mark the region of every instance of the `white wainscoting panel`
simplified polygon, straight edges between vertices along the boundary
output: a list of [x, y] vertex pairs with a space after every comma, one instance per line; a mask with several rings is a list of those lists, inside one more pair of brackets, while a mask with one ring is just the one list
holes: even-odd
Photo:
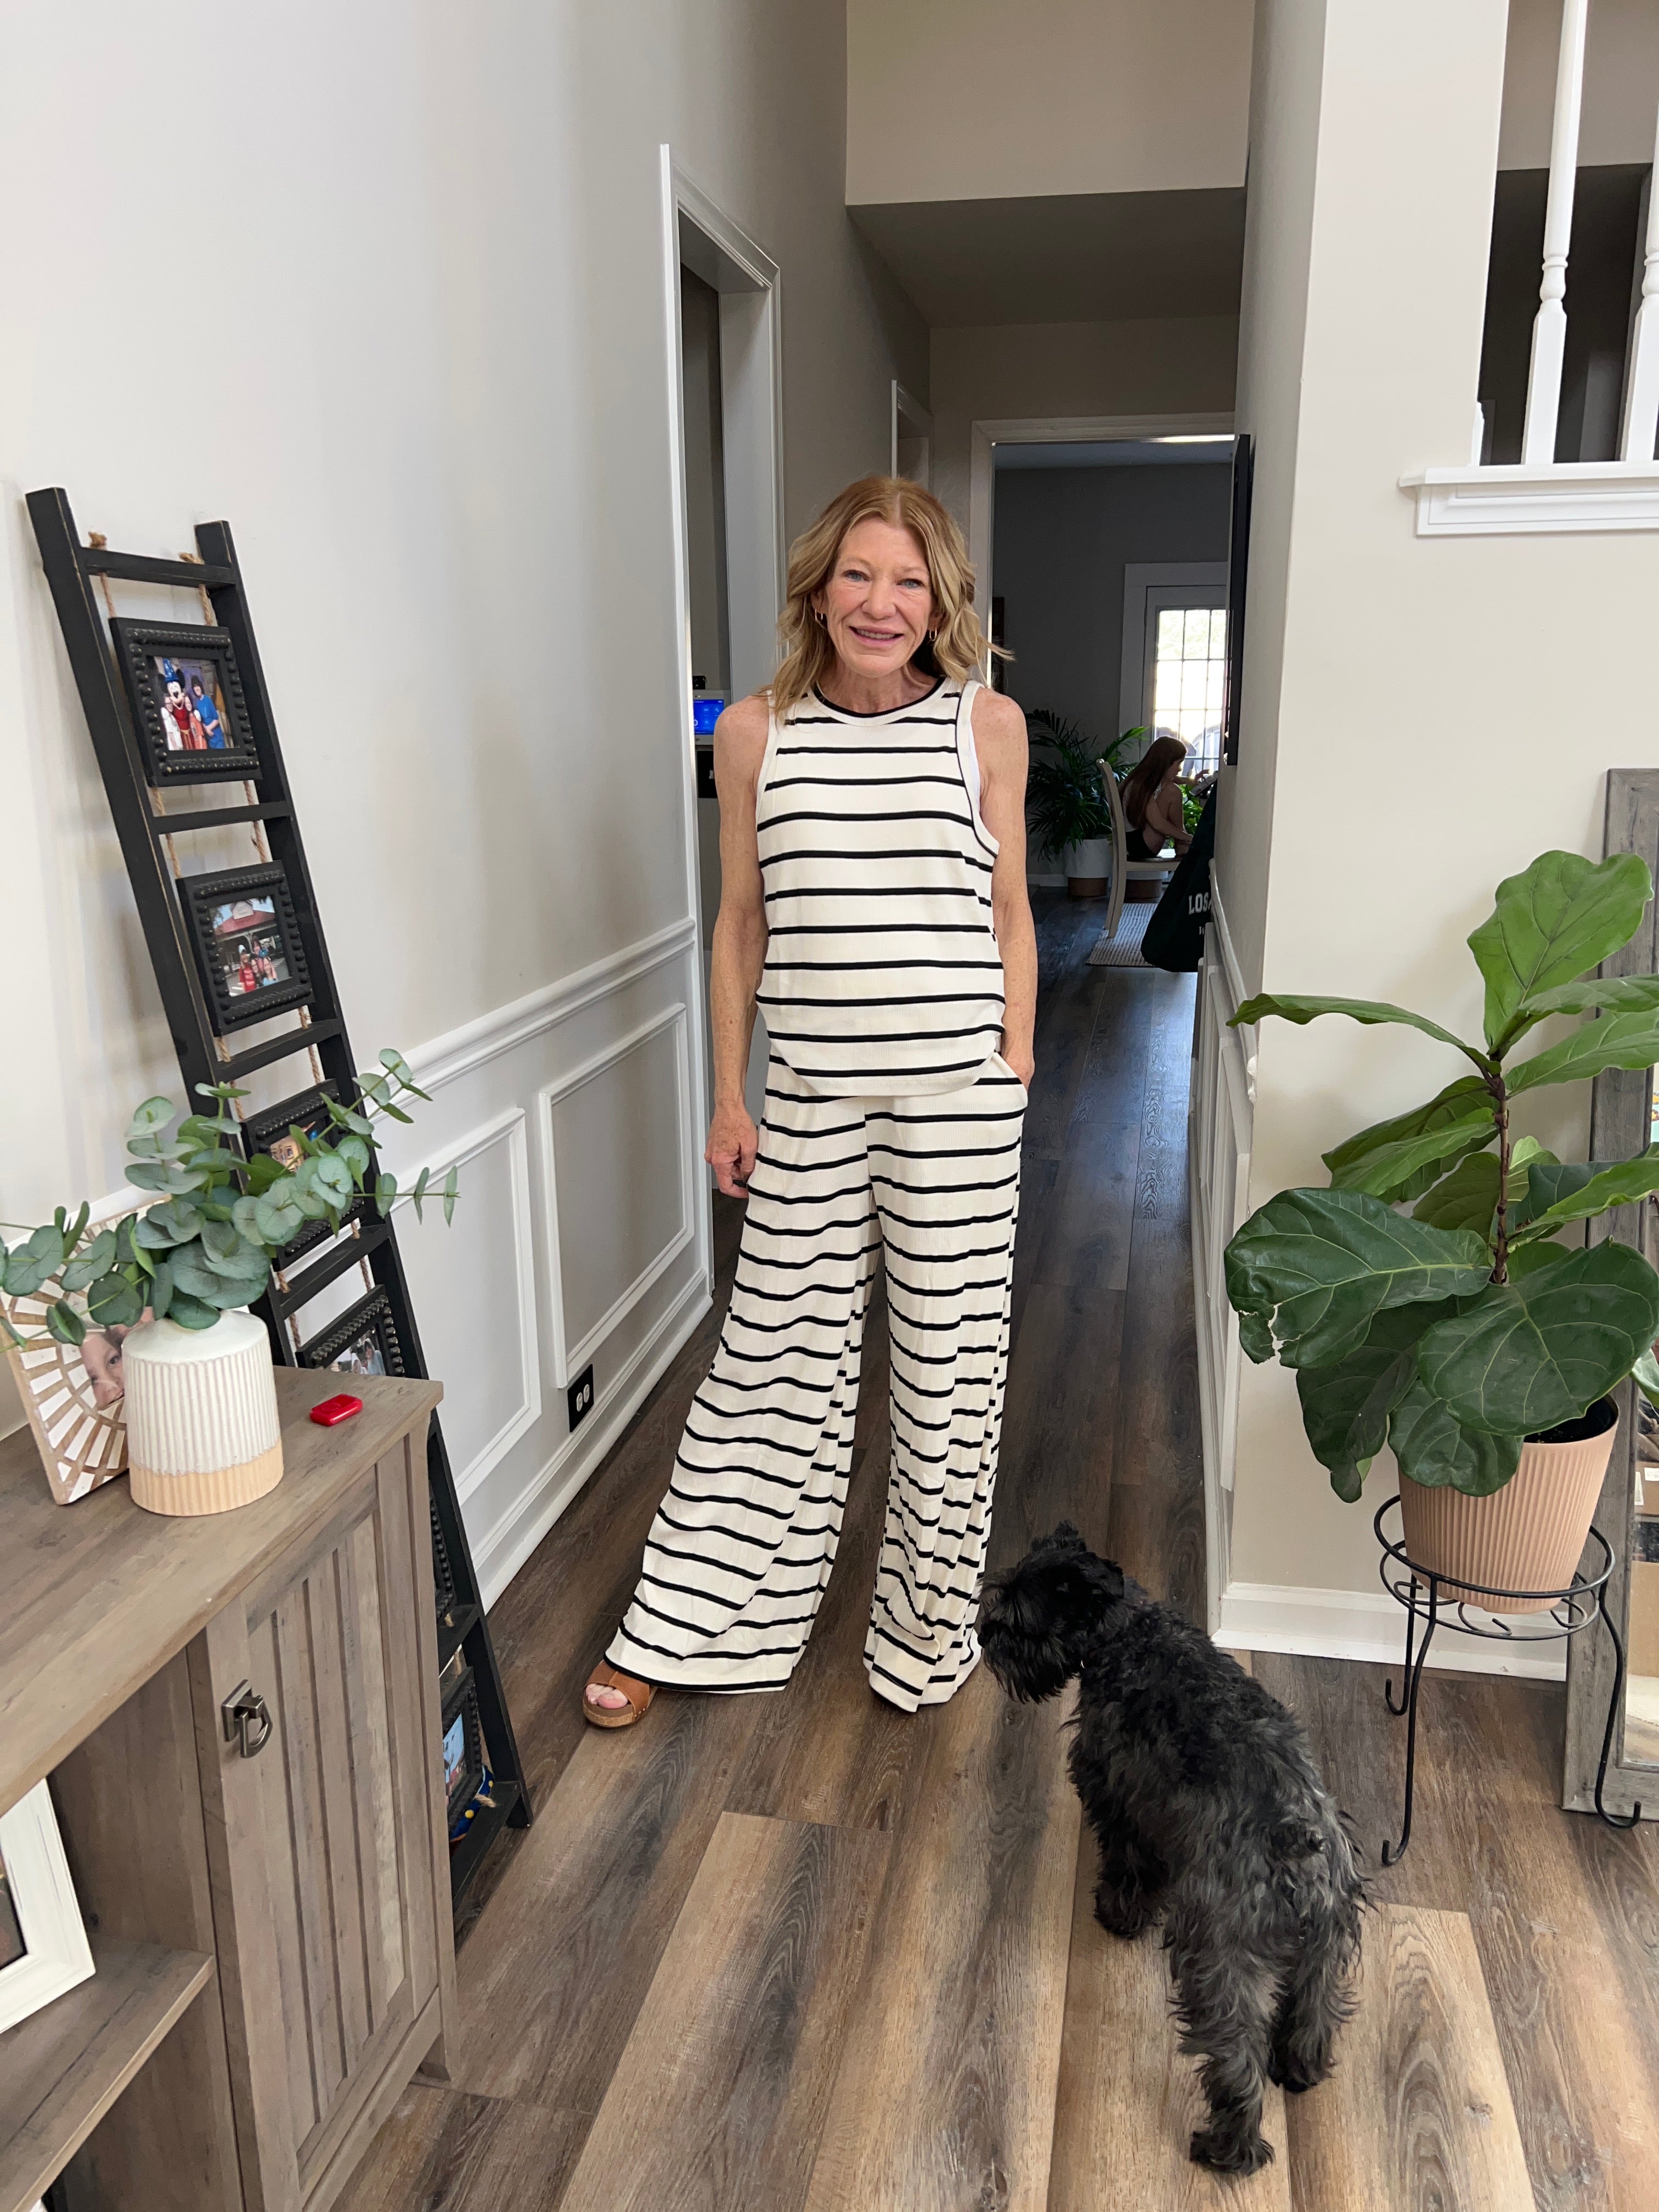
[[[698, 1162], [705, 1121], [691, 1024], [702, 1019], [701, 952], [689, 917], [420, 1047], [408, 1056], [432, 1103], [386, 1141], [387, 1163], [406, 1188], [421, 1165], [460, 1164], [460, 1200], [451, 1229], [432, 1206], [422, 1228], [405, 1203], [397, 1222], [427, 1361], [447, 1390], [441, 1417], [485, 1601], [492, 1604], [601, 1461], [710, 1303], [712, 1267], [708, 1200]], [[578, 1430], [570, 1430], [565, 1383], [591, 1359], [596, 1401]]]
[[684, 1103], [690, 1082], [686, 1006], [677, 1002], [539, 1092], [540, 1127], [547, 1164], [544, 1180], [550, 1274], [554, 1290], [550, 1317], [555, 1379], [563, 1388], [580, 1373], [596, 1347], [632, 1310], [693, 1238], [694, 1177]]
[[1230, 1571], [1231, 1511], [1241, 1353], [1237, 1320], [1225, 1293], [1224, 1250], [1248, 1211], [1254, 1098], [1254, 1059], [1246, 1042], [1254, 1034], [1227, 1026], [1243, 997], [1222, 906], [1220, 884], [1212, 870], [1212, 923], [1206, 930], [1198, 981], [1194, 1068], [1189, 1105], [1189, 1178], [1201, 1437], [1204, 1458], [1208, 1625], [1213, 1633]]
[[[426, 1201], [422, 1222], [407, 1200], [394, 1208], [394, 1218], [423, 1349], [447, 1386], [441, 1420], [459, 1497], [465, 1501], [539, 1418], [542, 1409], [540, 1338], [537, 1311], [526, 1110], [515, 1104], [422, 1163], [440, 1187], [453, 1165], [462, 1187], [452, 1224], [445, 1224], [442, 1202]], [[441, 1365], [432, 1347], [443, 1346]]]

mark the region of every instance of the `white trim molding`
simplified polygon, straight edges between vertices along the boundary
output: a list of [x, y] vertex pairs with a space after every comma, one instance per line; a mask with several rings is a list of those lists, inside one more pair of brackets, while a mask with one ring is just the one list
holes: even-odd
[[680, 1220], [672, 1235], [577, 1340], [568, 1341], [560, 1241], [557, 1192], [558, 1166], [554, 1135], [554, 1112], [562, 1102], [615, 1066], [672, 1026], [674, 1033], [678, 1092], [683, 1098], [690, 1080], [687, 1006], [678, 1001], [538, 1092], [538, 1115], [544, 1159], [544, 1201], [551, 1299], [550, 1320], [555, 1380], [559, 1388], [566, 1388], [596, 1349], [641, 1301], [695, 1237], [694, 1192], [698, 1188], [684, 1115], [676, 1116], [680, 1135]]
[[693, 947], [696, 921], [690, 915], [585, 968], [422, 1045], [409, 1055], [409, 1062], [422, 1088], [436, 1091], [635, 981]]
[[[1231, 1650], [1345, 1659], [1400, 1668], [1404, 1655], [1405, 1618], [1402, 1608], [1380, 1589], [1374, 1592], [1236, 1582], [1224, 1590], [1212, 1633], [1216, 1642]], [[1509, 1644], [1459, 1637], [1442, 1624], [1425, 1662], [1431, 1669], [1559, 1680], [1565, 1679], [1565, 1663], [1561, 1644], [1546, 1644], [1528, 1650]]]
[[1415, 496], [1418, 537], [1659, 531], [1659, 464], [1608, 461], [1429, 469], [1411, 472], [1400, 478], [1401, 489]]
[[[527, 1139], [527, 1117], [524, 1107], [514, 1105], [440, 1152], [426, 1163], [434, 1186], [440, 1186], [451, 1168], [464, 1170], [467, 1164], [498, 1145], [507, 1146], [512, 1198], [513, 1251], [512, 1277], [516, 1299], [521, 1382], [520, 1402], [455, 1477], [457, 1497], [463, 1501], [478, 1487], [512, 1448], [539, 1419], [542, 1411], [539, 1329], [536, 1297]], [[394, 1217], [410, 1209], [412, 1201], [405, 1196], [393, 1208]], [[404, 1174], [412, 1182], [422, 1170], [417, 1166]]]

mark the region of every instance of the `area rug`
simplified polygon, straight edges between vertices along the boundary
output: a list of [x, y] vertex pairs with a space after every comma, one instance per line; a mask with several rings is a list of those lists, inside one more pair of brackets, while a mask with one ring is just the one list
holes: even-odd
[[1091, 966], [1146, 967], [1141, 944], [1149, 921], [1157, 909], [1152, 902], [1125, 904], [1116, 933], [1109, 936], [1103, 933], [1087, 957]]

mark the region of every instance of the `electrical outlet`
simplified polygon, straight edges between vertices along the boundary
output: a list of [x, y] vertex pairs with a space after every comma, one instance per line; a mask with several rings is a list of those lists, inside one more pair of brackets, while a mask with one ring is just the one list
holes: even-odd
[[592, 1410], [594, 1398], [593, 1369], [591, 1363], [568, 1389], [568, 1426], [573, 1431]]

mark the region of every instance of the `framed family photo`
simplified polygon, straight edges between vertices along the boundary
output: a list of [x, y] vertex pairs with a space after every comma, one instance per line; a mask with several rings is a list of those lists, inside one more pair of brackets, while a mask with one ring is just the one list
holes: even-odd
[[[246, 1118], [242, 1124], [242, 1138], [247, 1154], [264, 1153], [286, 1170], [295, 1169], [305, 1154], [293, 1133], [297, 1129], [308, 1139], [338, 1134], [327, 1108], [330, 1100], [339, 1103], [339, 1086], [331, 1079]], [[284, 1249], [283, 1262], [295, 1259], [336, 1234], [328, 1220], [308, 1221]], [[369, 1202], [360, 1195], [342, 1212], [343, 1225], [366, 1214]]]
[[308, 1003], [313, 994], [286, 874], [279, 864], [269, 864], [183, 878], [179, 887], [219, 1035], [283, 1009]]
[[228, 631], [199, 625], [163, 625], [116, 618], [110, 627], [153, 787], [220, 777], [257, 778], [260, 772], [258, 752], [249, 723], [243, 690]]
[[42, 1779], [0, 1819], [0, 2033], [90, 1978], [94, 1966], [71, 1881], [46, 1782]]
[[367, 1295], [325, 1331], [300, 1347], [299, 1359], [306, 1366], [334, 1370], [352, 1377], [401, 1376], [404, 1372], [403, 1354], [386, 1292], [379, 1287]]
[[484, 1767], [481, 1725], [475, 1677], [471, 1668], [463, 1666], [453, 1686], [447, 1686], [442, 1709], [442, 1749], [447, 1814], [451, 1824], [476, 1796], [483, 1783]]

